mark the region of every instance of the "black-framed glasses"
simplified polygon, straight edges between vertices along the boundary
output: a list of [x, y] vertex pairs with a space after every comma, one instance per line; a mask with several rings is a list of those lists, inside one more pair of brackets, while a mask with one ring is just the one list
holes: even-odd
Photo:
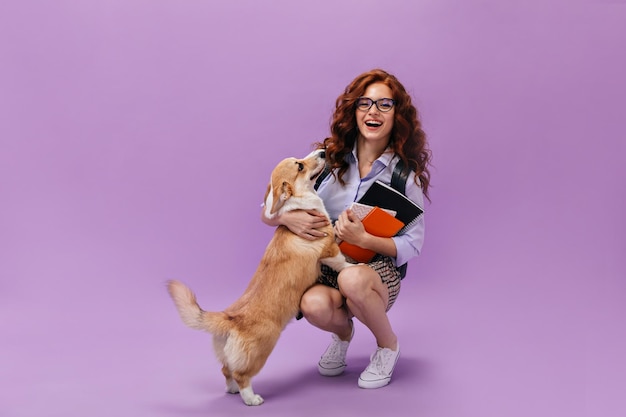
[[388, 98], [382, 98], [375, 101], [367, 97], [359, 97], [356, 102], [356, 106], [359, 110], [366, 111], [368, 110], [375, 104], [378, 110], [382, 112], [388, 112], [392, 110], [395, 104], [395, 100]]

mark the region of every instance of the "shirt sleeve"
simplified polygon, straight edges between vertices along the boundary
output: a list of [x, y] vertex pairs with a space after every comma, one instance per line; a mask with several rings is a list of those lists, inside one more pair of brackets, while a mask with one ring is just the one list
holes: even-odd
[[[397, 255], [395, 260], [396, 266], [400, 266], [406, 263], [411, 259], [418, 256], [421, 252], [424, 240], [425, 228], [425, 223], [424, 214], [422, 214], [417, 221], [401, 234], [397, 236], [392, 237], [396, 246]], [[414, 180], [414, 174], [411, 174], [407, 179], [405, 192], [407, 197], [413, 201], [422, 208], [424, 208], [424, 197], [421, 187], [416, 184]]]

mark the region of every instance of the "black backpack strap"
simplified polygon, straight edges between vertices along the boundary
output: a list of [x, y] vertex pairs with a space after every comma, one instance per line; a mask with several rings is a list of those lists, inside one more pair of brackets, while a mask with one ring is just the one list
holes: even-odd
[[405, 195], [406, 184], [410, 171], [411, 170], [406, 168], [402, 159], [399, 159], [394, 169], [391, 180], [391, 187], [395, 189]]
[[[396, 165], [392, 174], [391, 183], [391, 187], [405, 195], [406, 188], [406, 184], [410, 171], [405, 165], [402, 159], [399, 159]], [[406, 263], [397, 268], [401, 275], [401, 279], [406, 276], [407, 268], [407, 263]]]
[[331, 171], [328, 165], [327, 164], [322, 172], [321, 172], [316, 180], [314, 187], [315, 191], [316, 189], [316, 192], [320, 185], [323, 181], [330, 173]]

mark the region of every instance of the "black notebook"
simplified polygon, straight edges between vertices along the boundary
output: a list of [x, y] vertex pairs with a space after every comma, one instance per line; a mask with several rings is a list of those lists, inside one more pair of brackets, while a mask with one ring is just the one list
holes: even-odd
[[372, 206], [377, 206], [381, 208], [397, 211], [396, 218], [405, 224], [404, 230], [412, 225], [424, 212], [422, 208], [403, 194], [391, 187], [377, 180], [357, 202]]

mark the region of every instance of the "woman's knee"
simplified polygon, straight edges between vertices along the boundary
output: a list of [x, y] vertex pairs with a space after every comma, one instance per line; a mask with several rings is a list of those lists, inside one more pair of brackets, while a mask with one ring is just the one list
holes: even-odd
[[370, 268], [364, 265], [356, 266], [344, 269], [339, 275], [337, 280], [340, 291], [346, 296], [356, 293], [372, 286], [372, 280], [378, 276], [376, 272]]
[[315, 317], [320, 317], [332, 314], [333, 304], [332, 298], [330, 296], [324, 289], [313, 287], [302, 296], [300, 304], [300, 309], [304, 316], [308, 318]]
[[356, 301], [368, 296], [373, 290], [377, 292], [381, 290], [382, 282], [378, 273], [371, 268], [365, 265], [360, 265], [358, 266], [344, 269], [339, 275], [338, 280], [339, 287], [341, 292], [345, 297]]

